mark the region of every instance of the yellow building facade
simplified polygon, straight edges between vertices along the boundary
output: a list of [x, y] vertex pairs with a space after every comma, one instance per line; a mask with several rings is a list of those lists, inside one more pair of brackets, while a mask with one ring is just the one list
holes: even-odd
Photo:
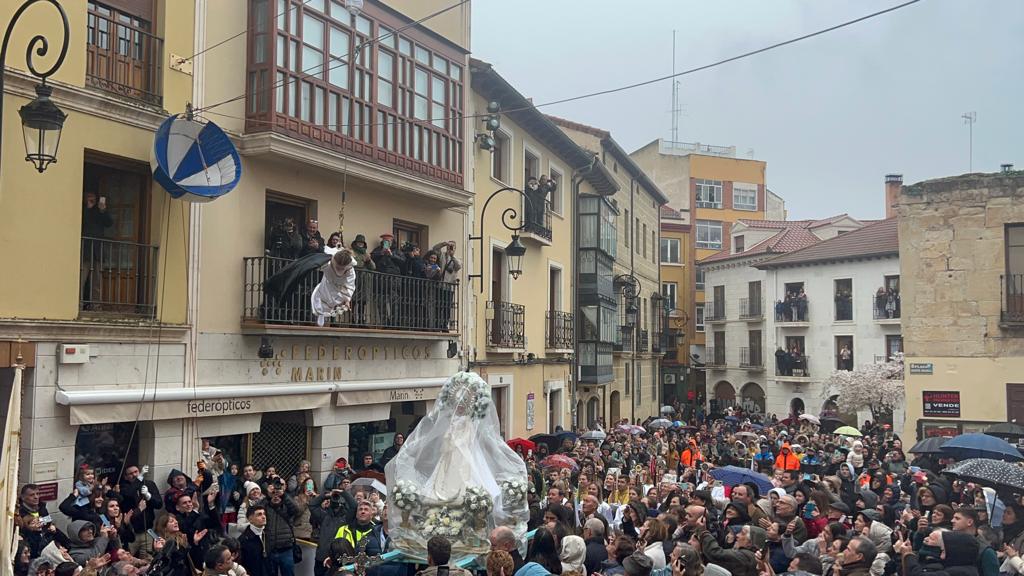
[[[689, 211], [692, 226], [693, 254], [697, 262], [729, 247], [731, 226], [740, 219], [759, 220], [770, 219], [785, 220], [784, 201], [767, 189], [766, 162], [736, 157], [736, 148], [683, 142], [675, 142], [658, 139], [633, 152], [631, 156], [665, 192], [673, 209]], [[690, 351], [703, 361], [706, 342], [704, 324], [710, 298], [705, 295], [702, 275], [698, 270], [694, 276], [694, 306], [691, 314], [695, 322]], [[700, 380], [697, 394], [702, 399], [708, 397]], [[698, 379], [703, 378], [703, 372], [696, 372]]]
[[[150, 429], [141, 429], [130, 443], [134, 414], [119, 423], [98, 423], [82, 415], [74, 399], [131, 396], [146, 386], [184, 387], [188, 325], [186, 302], [189, 204], [173, 199], [152, 180], [149, 164], [155, 131], [169, 114], [182, 112], [193, 97], [193, 77], [188, 69], [171, 65], [171, 54], [189, 56], [195, 52], [195, 2], [60, 2], [67, 16], [69, 40], [65, 62], [46, 82], [53, 89], [52, 100], [67, 115], [55, 161], [40, 175], [26, 159], [18, 110], [34, 98], [38, 79], [29, 73], [24, 50], [37, 33], [48, 39], [48, 54], [32, 59], [36, 69], [44, 72], [54, 64], [62, 46], [62, 19], [52, 3], [34, 3], [15, 24], [6, 62], [0, 212], [0, 240], [4, 247], [5, 280], [0, 283], [0, 380], [9, 391], [11, 364], [19, 350], [27, 362], [23, 393], [20, 481], [52, 486], [61, 497], [70, 492], [76, 470], [85, 462], [96, 467], [98, 475], [112, 472], [124, 460], [180, 465], [181, 444], [166, 452]], [[0, 20], [7, 26], [21, 2], [0, 6]]]
[[661, 211], [660, 263], [661, 287], [666, 316], [663, 324], [665, 353], [661, 363], [660, 378], [665, 404], [670, 405], [678, 403], [684, 406], [692, 406], [696, 396], [689, 359], [691, 342], [694, 338], [694, 304], [695, 262], [693, 256], [692, 227], [688, 213], [674, 210], [666, 206]]
[[[576, 383], [573, 376], [576, 322], [574, 288], [576, 271], [574, 209], [578, 195], [607, 193], [614, 185], [606, 172], [591, 168], [595, 157], [579, 147], [548, 118], [529, 106], [529, 102], [487, 62], [471, 61], [472, 84], [470, 115], [486, 116], [491, 102], [510, 113], [497, 113], [501, 126], [494, 131], [477, 122], [478, 143], [472, 150], [475, 193], [474, 234], [482, 238], [472, 245], [471, 269], [480, 276], [471, 281], [474, 339], [468, 358], [470, 368], [483, 374], [497, 390], [495, 397], [507, 439], [574, 428]], [[513, 234], [502, 222], [525, 229], [517, 232], [526, 251], [520, 262], [521, 277], [513, 277], [514, 264], [505, 253]], [[555, 188], [526, 200], [515, 190], [526, 191], [529, 178], [551, 178]], [[490, 137], [493, 147], [483, 141]]]

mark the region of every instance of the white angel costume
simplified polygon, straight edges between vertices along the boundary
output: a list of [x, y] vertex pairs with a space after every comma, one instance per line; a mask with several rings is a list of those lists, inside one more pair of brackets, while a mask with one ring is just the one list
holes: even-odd
[[488, 533], [497, 525], [509, 526], [520, 539], [524, 537], [529, 516], [526, 499], [527, 474], [524, 462], [502, 439], [489, 385], [475, 373], [459, 372], [446, 382], [433, 409], [408, 437], [401, 451], [386, 467], [390, 508], [389, 531], [398, 549], [415, 558], [425, 557], [426, 540], [435, 535], [445, 536], [452, 544], [453, 554], [482, 554], [489, 550]]
[[349, 304], [355, 292], [355, 270], [351, 259], [347, 265], [338, 265], [335, 261], [336, 257], [332, 257], [321, 269], [323, 276], [311, 295], [311, 308], [316, 317], [319, 326], [324, 326], [327, 317], [334, 317], [340, 314]]

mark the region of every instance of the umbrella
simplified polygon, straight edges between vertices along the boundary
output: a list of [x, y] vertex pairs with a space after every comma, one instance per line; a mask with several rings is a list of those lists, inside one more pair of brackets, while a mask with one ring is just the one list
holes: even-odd
[[984, 431], [985, 434], [1006, 439], [1015, 439], [1024, 438], [1024, 427], [1015, 423], [1002, 423], [991, 426]]
[[600, 441], [604, 440], [607, 436], [605, 432], [601, 430], [592, 430], [584, 433], [580, 438], [583, 440], [593, 440]]
[[666, 405], [661, 407], [660, 412], [662, 414], [673, 414], [676, 410], [671, 406]]
[[536, 443], [532, 441], [522, 438], [515, 438], [507, 442], [508, 446], [514, 450], [514, 451], [521, 448], [524, 453], [527, 453], [536, 449]]
[[910, 453], [915, 454], [941, 454], [942, 452], [941, 447], [951, 439], [949, 437], [941, 436], [933, 436], [918, 442], [909, 450]]
[[998, 489], [1016, 492], [1024, 492], [1024, 469], [1015, 464], [1003, 461], [984, 458], [963, 460], [944, 470], [943, 473], [954, 476], [964, 481], [976, 483]]
[[734, 435], [737, 437], [740, 438], [746, 438], [757, 439], [760, 437], [756, 434], [751, 432], [743, 431], [745, 432], [740, 432]]
[[669, 428], [674, 424], [668, 420], [663, 418], [659, 418], [648, 423], [647, 426], [650, 428]]
[[673, 426], [677, 428], [681, 428], [685, 426], [685, 423], [679, 420], [677, 420], [673, 422]]
[[839, 427], [846, 426], [845, 422], [839, 418], [834, 416], [826, 416], [819, 419], [823, 430], [832, 430]]
[[808, 414], [801, 414], [798, 419], [810, 422], [816, 425], [820, 425], [821, 423], [820, 419], [814, 415]]
[[366, 491], [364, 487], [368, 487], [375, 490], [383, 496], [387, 496], [387, 488], [385, 484], [375, 478], [365, 477], [356, 479], [350, 484], [349, 489], [353, 494]]
[[577, 434], [573, 432], [569, 431], [562, 431], [555, 434], [561, 444], [565, 439], [569, 439], [570, 441], [575, 442], [577, 438]]
[[641, 426], [629, 424], [622, 424], [617, 428], [621, 431], [628, 433], [632, 435], [637, 435], [645, 433], [646, 429]]
[[565, 455], [560, 454], [556, 454], [547, 457], [542, 460], [540, 464], [542, 468], [548, 469], [551, 468], [566, 468], [574, 471], [578, 469], [578, 465], [574, 459]]
[[551, 434], [537, 434], [530, 437], [529, 440], [537, 444], [543, 444], [547, 446], [550, 452], [556, 451], [559, 447], [561, 443], [560, 439], [556, 436]]
[[1017, 448], [1002, 439], [980, 433], [968, 433], [955, 437], [941, 447], [941, 453], [963, 461], [972, 458], [990, 458], [999, 460], [1016, 461], [1024, 460]]
[[755, 483], [761, 493], [766, 493], [771, 490], [774, 486], [770, 478], [764, 475], [746, 468], [731, 466], [727, 466], [719, 468], [715, 468], [710, 471], [711, 477], [722, 482], [724, 485], [732, 487], [749, 482]]
[[763, 430], [764, 426], [762, 424], [754, 423], [749, 424], [749, 425], [752, 429], [757, 430]]
[[732, 422], [734, 423], [739, 422], [739, 418], [735, 416], [726, 416], [724, 419], [727, 421]]
[[353, 476], [353, 482], [360, 479], [371, 479], [376, 480], [383, 484], [386, 484], [386, 478], [384, 473], [375, 470], [369, 469], [359, 472]]
[[849, 436], [856, 437], [861, 437], [862, 433], [854, 427], [850, 426], [843, 426], [836, 429], [833, 433], [837, 435]]

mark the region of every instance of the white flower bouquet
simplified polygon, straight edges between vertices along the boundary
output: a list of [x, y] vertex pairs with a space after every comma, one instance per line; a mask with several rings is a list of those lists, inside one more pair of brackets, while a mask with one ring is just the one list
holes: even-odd
[[404, 511], [411, 511], [416, 509], [420, 505], [421, 498], [416, 486], [412, 481], [398, 481], [391, 491], [389, 501], [398, 509]]
[[519, 479], [502, 480], [499, 484], [502, 496], [503, 505], [507, 507], [515, 507], [519, 505], [526, 499], [527, 491], [527, 483]]
[[422, 524], [421, 529], [425, 537], [442, 536], [451, 540], [455, 540], [459, 538], [465, 525], [461, 511], [445, 506], [429, 510]]
[[483, 487], [477, 486], [470, 486], [466, 488], [463, 503], [465, 508], [473, 517], [483, 517], [490, 513], [493, 509], [493, 501], [489, 493]]

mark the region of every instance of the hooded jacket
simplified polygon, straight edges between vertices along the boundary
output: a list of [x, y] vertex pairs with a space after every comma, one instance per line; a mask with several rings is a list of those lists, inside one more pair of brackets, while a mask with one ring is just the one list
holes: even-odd
[[947, 531], [942, 534], [945, 555], [941, 560], [913, 554], [905, 556], [903, 560], [905, 576], [921, 576], [925, 574], [939, 576], [978, 576], [978, 570], [976, 566], [980, 545], [975, 537], [965, 533]]
[[694, 467], [705, 460], [695, 440], [691, 438], [688, 443], [688, 447], [680, 454], [680, 464], [685, 467]]
[[778, 470], [800, 470], [800, 458], [795, 454], [793, 452], [788, 442], [783, 444], [779, 454], [776, 458], [774, 467]]
[[886, 566], [891, 558], [892, 542], [891, 538], [892, 530], [881, 521], [873, 521], [869, 529], [868, 537], [876, 546], [878, 553], [870, 569], [871, 576], [881, 576], [884, 572]]
[[878, 503], [878, 495], [871, 491], [866, 489], [859, 491], [856, 499], [863, 500], [865, 506], [864, 510], [870, 510], [875, 511]]
[[79, 534], [86, 526], [92, 526], [94, 534], [98, 534], [98, 529], [92, 523], [85, 520], [77, 520], [69, 523], [67, 534], [69, 542], [68, 552], [72, 557], [74, 561], [83, 567], [88, 559], [104, 554], [110, 540], [105, 536], [96, 536], [90, 543], [84, 543], [81, 539]]

